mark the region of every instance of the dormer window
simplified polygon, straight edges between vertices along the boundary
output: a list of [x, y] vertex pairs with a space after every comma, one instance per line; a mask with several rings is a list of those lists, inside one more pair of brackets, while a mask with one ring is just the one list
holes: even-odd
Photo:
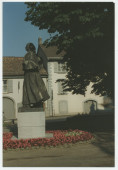
[[59, 63], [58, 64], [58, 72], [65, 72], [66, 71], [65, 68], [65, 64]]
[[66, 71], [66, 64], [64, 63], [59, 62], [55, 62], [54, 65], [54, 71], [60, 73], [65, 73]]

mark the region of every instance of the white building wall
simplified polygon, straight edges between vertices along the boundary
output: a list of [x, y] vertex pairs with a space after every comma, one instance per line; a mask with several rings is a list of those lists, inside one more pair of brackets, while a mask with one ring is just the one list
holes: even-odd
[[3, 93], [3, 97], [7, 97], [12, 99], [14, 101], [15, 107], [15, 116], [17, 119], [18, 109], [18, 104], [21, 103], [22, 103], [22, 95], [23, 91], [22, 93], [23, 87], [23, 79], [15, 79], [11, 78], [13, 79], [9, 79], [12, 80], [12, 85], [13, 91], [9, 93], [5, 92], [7, 93]]
[[[3, 92], [3, 97], [4, 97], [8, 96], [12, 98], [16, 101], [16, 99], [19, 103], [21, 101], [22, 95], [22, 89], [23, 83], [23, 79], [9, 79], [13, 81], [13, 92], [7, 93], [8, 92], [4, 93]], [[20, 86], [19, 90], [18, 88], [18, 84], [20, 83], [19, 87]]]
[[103, 102], [103, 97], [98, 96], [94, 94], [90, 94], [91, 89], [91, 85], [93, 84], [90, 84], [87, 90], [87, 92], [85, 96], [81, 95], [75, 95], [77, 94], [72, 95], [72, 93], [68, 92], [66, 93], [68, 94], [59, 95], [58, 92], [58, 83], [56, 83], [56, 80], [59, 79], [64, 79], [66, 74], [67, 73], [63, 73], [55, 72], [54, 70], [54, 66], [55, 62], [49, 62], [48, 65], [49, 68], [50, 66], [50, 72], [48, 72], [49, 76], [50, 78], [51, 76], [50, 82], [51, 80], [50, 85], [51, 83], [51, 88], [53, 91], [53, 115], [58, 115], [62, 113], [60, 113], [59, 102], [62, 101], [67, 101], [67, 107], [68, 107], [66, 115], [67, 114], [72, 114], [83, 113], [84, 111], [84, 102], [87, 100], [93, 100], [97, 101], [97, 109], [103, 109], [105, 108], [101, 105]]
[[[97, 103], [97, 109], [102, 110], [104, 110], [104, 108], [102, 105], [103, 101], [103, 97], [98, 96], [94, 94], [90, 94], [92, 84], [90, 84], [88, 88], [85, 96], [81, 95], [75, 95], [77, 94], [72, 95], [72, 93], [68, 92], [67, 93], [62, 95], [58, 94], [58, 83], [55, 82], [59, 79], [65, 79], [66, 73], [55, 72], [54, 68], [55, 62], [48, 62], [48, 80], [47, 78], [43, 78], [43, 80], [47, 88], [50, 98], [49, 100], [45, 102], [45, 106], [46, 116], [63, 115], [63, 113], [59, 111], [64, 108], [60, 108], [60, 102], [67, 102], [63, 104], [65, 105], [66, 103], [67, 107], [67, 110], [65, 114], [71, 115], [80, 113], [80, 114], [84, 112], [84, 102], [88, 100], [95, 100]], [[16, 78], [18, 77], [10, 79], [13, 81], [13, 92], [7, 93], [3, 93], [3, 97], [7, 97], [12, 99], [14, 101], [15, 105], [15, 116], [17, 119], [18, 111], [18, 107], [22, 106], [23, 87], [23, 78]]]

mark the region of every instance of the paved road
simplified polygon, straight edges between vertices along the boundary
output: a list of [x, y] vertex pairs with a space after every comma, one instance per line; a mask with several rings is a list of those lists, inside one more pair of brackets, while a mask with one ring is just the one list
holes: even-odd
[[114, 137], [113, 132], [98, 132], [94, 135], [96, 135], [96, 140], [91, 143], [77, 143], [73, 145], [65, 146], [59, 146], [55, 148], [42, 148], [29, 150], [15, 151], [5, 151], [3, 155], [4, 160], [3, 162], [3, 166], [6, 167], [113, 167], [114, 165]]

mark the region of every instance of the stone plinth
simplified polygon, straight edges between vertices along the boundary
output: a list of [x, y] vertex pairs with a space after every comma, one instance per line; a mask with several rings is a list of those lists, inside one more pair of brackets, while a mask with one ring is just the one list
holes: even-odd
[[31, 108], [23, 109], [25, 108], [21, 108], [19, 109], [18, 118], [18, 139], [22, 139], [35, 138], [41, 137], [41, 138], [45, 137], [45, 113], [42, 108]]

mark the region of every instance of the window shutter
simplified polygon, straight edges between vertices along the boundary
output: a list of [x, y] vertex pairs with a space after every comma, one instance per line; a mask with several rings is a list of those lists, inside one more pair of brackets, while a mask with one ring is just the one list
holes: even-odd
[[61, 100], [63, 101], [59, 101], [59, 112], [62, 114], [68, 114], [68, 102], [65, 100]]
[[62, 82], [58, 82], [58, 92], [59, 94], [63, 93], [63, 91]]
[[58, 62], [55, 62], [54, 65], [54, 72], [58, 72]]
[[58, 94], [62, 93], [60, 91], [60, 82], [58, 82]]
[[62, 66], [62, 64], [60, 63], [58, 63], [58, 71], [61, 72]]
[[61, 93], [64, 93], [63, 90], [62, 82], [60, 82], [61, 88]]
[[13, 92], [13, 80], [8, 80], [8, 90], [9, 94], [11, 92]]
[[66, 72], [66, 63], [64, 63], [62, 69], [63, 72]]

